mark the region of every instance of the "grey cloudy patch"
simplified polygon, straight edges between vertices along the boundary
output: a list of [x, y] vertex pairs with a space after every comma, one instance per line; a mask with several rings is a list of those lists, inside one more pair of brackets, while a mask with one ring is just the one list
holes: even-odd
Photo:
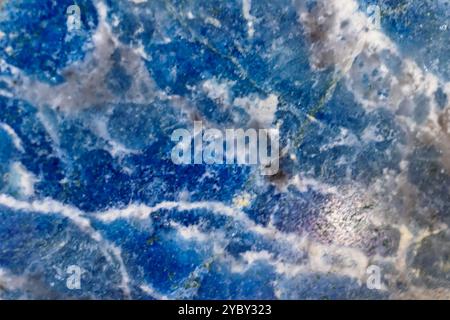
[[[98, 30], [94, 36], [95, 50], [81, 62], [71, 65], [62, 71], [65, 82], [56, 86], [52, 86], [42, 83], [30, 78], [24, 78], [22, 84], [18, 90], [18, 95], [22, 96], [27, 100], [38, 106], [46, 106], [68, 112], [72, 112], [91, 107], [96, 107], [110, 103], [126, 101], [136, 103], [146, 103], [154, 98], [156, 90], [153, 81], [145, 68], [141, 57], [133, 50], [120, 46], [104, 25], [100, 25]], [[119, 89], [110, 83], [120, 82], [125, 75], [129, 76], [129, 83], [125, 94], [118, 95]], [[112, 72], [115, 68], [122, 72]]]
[[450, 234], [448, 230], [443, 231], [427, 237], [420, 242], [417, 247], [417, 254], [412, 259], [412, 267], [416, 269], [417, 273], [420, 277], [417, 282], [426, 284], [429, 288], [437, 288], [441, 287], [445, 288], [450, 286], [450, 247], [448, 244], [450, 241]]

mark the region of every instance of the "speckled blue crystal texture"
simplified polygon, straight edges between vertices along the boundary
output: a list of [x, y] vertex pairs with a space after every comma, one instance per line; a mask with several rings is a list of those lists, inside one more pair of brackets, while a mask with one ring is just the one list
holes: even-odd
[[[450, 1], [442, 0], [14, 0], [0, 0], [0, 298], [11, 299], [450, 299], [450, 67]], [[262, 175], [259, 165], [211, 164], [176, 165], [171, 158], [173, 130], [192, 129], [195, 121], [201, 121], [206, 128], [230, 129], [275, 128], [279, 130], [280, 153], [279, 170], [276, 175]], [[79, 26], [74, 26], [72, 6], [79, 8]]]

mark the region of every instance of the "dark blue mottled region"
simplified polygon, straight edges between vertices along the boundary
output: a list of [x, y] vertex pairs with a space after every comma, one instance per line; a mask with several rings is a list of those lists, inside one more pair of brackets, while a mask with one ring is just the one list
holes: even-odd
[[[6, 1], [2, 6], [0, 28], [7, 35], [0, 40], [0, 47], [4, 48], [11, 46], [14, 54], [9, 54], [1, 49], [0, 56], [9, 63], [38, 78], [53, 83], [57, 83], [63, 80], [59, 71], [68, 64], [83, 58], [86, 50], [89, 46], [90, 37], [98, 22], [97, 13], [91, 0], [79, 0], [75, 1], [82, 11], [81, 19], [83, 28], [75, 34], [69, 36], [66, 25], [66, 10], [74, 1], [69, 0], [35, 1], [21, 0], [17, 1]], [[33, 55], [32, 60], [29, 55]]]

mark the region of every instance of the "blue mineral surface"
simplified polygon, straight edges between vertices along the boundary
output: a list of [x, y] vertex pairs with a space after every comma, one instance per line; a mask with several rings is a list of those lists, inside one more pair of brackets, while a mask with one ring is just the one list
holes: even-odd
[[[0, 0], [0, 299], [450, 299], [450, 63], [450, 0], [26, 0]], [[259, 164], [225, 163], [176, 164], [172, 153], [177, 144], [171, 137], [178, 128], [193, 131], [197, 121], [207, 129], [228, 130], [277, 129], [280, 148], [277, 173], [267, 175]]]

